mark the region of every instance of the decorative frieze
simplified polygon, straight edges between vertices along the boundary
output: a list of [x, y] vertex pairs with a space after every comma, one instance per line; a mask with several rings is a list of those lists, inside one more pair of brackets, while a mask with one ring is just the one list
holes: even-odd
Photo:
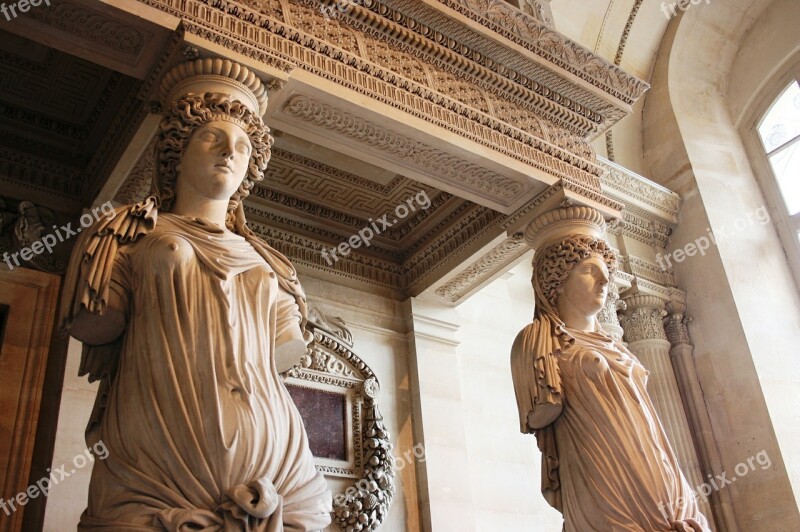
[[387, 152], [407, 163], [412, 162], [429, 171], [446, 177], [471, 188], [475, 188], [498, 201], [507, 204], [526, 189], [524, 184], [463, 160], [404, 135], [390, 130], [380, 125], [369, 122], [351, 114], [304, 96], [296, 96], [287, 103], [285, 110], [292, 117], [313, 123], [326, 129], [366, 143], [372, 148]]
[[626, 73], [621, 69], [597, 56], [589, 50], [549, 28], [543, 23], [515, 8], [503, 0], [439, 0], [440, 3], [452, 8], [533, 52], [537, 55], [545, 58], [583, 79], [603, 88], [618, 98], [630, 104], [634, 102], [649, 88], [648, 84]]
[[93, 42], [109, 51], [128, 56], [133, 56], [140, 54], [147, 40], [152, 38], [152, 34], [139, 28], [132, 27], [110, 17], [106, 14], [86, 7], [65, 2], [55, 2], [47, 9], [32, 9], [26, 16]]
[[529, 250], [520, 234], [516, 235], [505, 240], [452, 279], [436, 289], [435, 294], [449, 303], [457, 303], [469, 293], [473, 291], [489, 279], [506, 270], [509, 265]]
[[671, 226], [649, 213], [630, 205], [626, 205], [625, 209], [622, 212], [622, 220], [609, 229], [610, 234], [626, 236], [637, 240], [648, 245], [661, 249], [666, 247], [671, 231]]
[[603, 191], [615, 197], [627, 205], [637, 205], [641, 208], [649, 210], [652, 214], [663, 217], [667, 221], [673, 223], [677, 220], [677, 216], [681, 206], [681, 200], [679, 195], [629, 170], [603, 158], [598, 158], [598, 164], [608, 172], [601, 179]]
[[[357, 142], [363, 143], [365, 149], [377, 149], [393, 160], [404, 165], [414, 165], [422, 172], [442, 178], [455, 185], [507, 206], [532, 189], [532, 183], [506, 177], [452, 154], [400, 133], [304, 95], [298, 95], [291, 98], [284, 107], [283, 112], [294, 119], [299, 119]], [[492, 143], [492, 147], [505, 154], [549, 173], [562, 177], [569, 183], [574, 182], [576, 187], [599, 188], [600, 169], [584, 163], [552, 146], [535, 149], [521, 142], [505, 137], [502, 144]], [[461, 134], [479, 142], [485, 142], [487, 137], [460, 130]]]
[[[531, 16], [503, 2], [492, 1], [488, 11], [475, 4], [452, 2], [429, 3], [402, 1], [351, 2], [337, 17], [326, 17], [321, 7], [332, 2], [307, 2], [196, 0], [143, 0], [148, 4], [182, 19], [187, 32], [288, 72], [297, 67], [356, 91], [368, 97], [491, 148], [545, 172], [585, 183], [603, 172], [593, 165], [595, 155], [586, 138], [611, 125], [629, 110], [629, 103], [640, 96], [647, 86], [575, 44]], [[453, 18], [452, 9], [466, 9], [497, 33], [479, 30]], [[547, 60], [533, 62], [529, 56], [503, 44], [511, 27], [513, 36]], [[578, 77], [563, 76], [562, 68]]]
[[628, 271], [638, 279], [642, 279], [666, 287], [674, 286], [674, 281], [673, 277], [670, 273], [663, 270], [656, 264], [646, 260], [633, 256], [625, 256], [623, 259]]

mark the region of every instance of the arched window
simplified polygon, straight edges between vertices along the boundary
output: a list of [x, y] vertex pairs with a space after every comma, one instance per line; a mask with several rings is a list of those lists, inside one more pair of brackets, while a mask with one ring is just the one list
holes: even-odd
[[761, 142], [762, 151], [768, 163], [763, 169], [769, 173], [762, 182], [771, 201], [776, 223], [796, 279], [800, 286], [800, 83], [795, 79], [785, 87], [764, 113], [756, 128]]

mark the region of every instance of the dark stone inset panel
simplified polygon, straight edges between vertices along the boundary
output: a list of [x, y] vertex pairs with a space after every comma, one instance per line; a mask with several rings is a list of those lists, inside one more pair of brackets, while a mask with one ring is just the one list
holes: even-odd
[[346, 397], [341, 394], [303, 387], [289, 384], [285, 384], [302, 417], [309, 439], [310, 450], [315, 457], [347, 461], [346, 424]]

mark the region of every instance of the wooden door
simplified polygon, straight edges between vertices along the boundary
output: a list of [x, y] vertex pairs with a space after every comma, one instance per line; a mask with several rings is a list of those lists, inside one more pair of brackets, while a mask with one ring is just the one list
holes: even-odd
[[[10, 270], [4, 265], [0, 267], [0, 488], [0, 532], [22, 530], [23, 515], [28, 502], [27, 496], [16, 496], [27, 492], [46, 366], [55, 317], [60, 276], [21, 268]], [[21, 499], [26, 505], [18, 504]]]

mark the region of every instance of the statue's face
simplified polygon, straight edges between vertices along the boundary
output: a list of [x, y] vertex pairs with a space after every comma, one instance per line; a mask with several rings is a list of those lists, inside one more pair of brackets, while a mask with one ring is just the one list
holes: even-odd
[[609, 271], [604, 261], [598, 257], [590, 257], [578, 263], [571, 271], [568, 277], [560, 289], [557, 302], [559, 314], [564, 317], [568, 309], [583, 316], [590, 317], [595, 316], [603, 307], [606, 300], [609, 281]]
[[241, 127], [231, 122], [223, 121], [214, 121], [199, 127], [190, 137], [182, 155], [178, 179], [183, 186], [190, 186], [202, 197], [215, 200], [229, 199], [236, 191], [242, 182], [247, 172], [252, 146], [249, 137]]

